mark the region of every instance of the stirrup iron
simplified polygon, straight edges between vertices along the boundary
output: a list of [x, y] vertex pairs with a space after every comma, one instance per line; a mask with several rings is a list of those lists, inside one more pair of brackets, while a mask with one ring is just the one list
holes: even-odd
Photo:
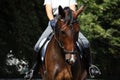
[[[95, 78], [95, 75], [91, 73], [97, 73], [95, 74], [101, 75], [101, 71], [100, 70], [97, 66], [93, 65], [92, 64], [89, 68], [89, 73], [91, 78]], [[97, 69], [98, 70], [94, 72], [94, 70], [92, 70], [93, 67]]]

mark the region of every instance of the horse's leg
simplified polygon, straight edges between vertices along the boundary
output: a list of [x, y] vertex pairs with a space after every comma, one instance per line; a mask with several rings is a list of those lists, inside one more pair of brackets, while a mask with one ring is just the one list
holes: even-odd
[[59, 72], [55, 79], [56, 80], [72, 80], [72, 76], [71, 71], [69, 66], [67, 66], [60, 71], [62, 72]]
[[86, 80], [87, 75], [87, 71], [85, 69], [81, 76], [81, 79], [79, 80]]

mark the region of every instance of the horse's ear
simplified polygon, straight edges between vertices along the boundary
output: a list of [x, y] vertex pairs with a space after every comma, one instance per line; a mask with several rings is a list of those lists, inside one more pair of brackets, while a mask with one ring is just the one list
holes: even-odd
[[84, 7], [84, 5], [82, 5], [78, 10], [74, 12], [75, 16], [75, 18], [77, 18], [79, 14], [83, 11]]
[[64, 17], [65, 15], [63, 8], [60, 6], [59, 5], [58, 12], [59, 10], [59, 15], [61, 15], [61, 17]]

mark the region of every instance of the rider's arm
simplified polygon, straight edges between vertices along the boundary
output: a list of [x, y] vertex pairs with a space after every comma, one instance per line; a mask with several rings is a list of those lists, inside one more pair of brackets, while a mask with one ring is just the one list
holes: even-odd
[[50, 4], [46, 4], [45, 7], [47, 16], [49, 20], [53, 20], [54, 18], [52, 11], [52, 5]]
[[70, 8], [74, 11], [76, 11], [77, 1], [78, 0], [70, 0]]
[[70, 9], [73, 9], [71, 10], [76, 11], [76, 5], [70, 5]]

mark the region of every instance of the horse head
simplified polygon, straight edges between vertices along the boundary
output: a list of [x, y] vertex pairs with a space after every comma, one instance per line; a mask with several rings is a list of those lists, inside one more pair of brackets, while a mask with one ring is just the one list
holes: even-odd
[[78, 19], [77, 19], [79, 14], [80, 14], [83, 9], [83, 6], [79, 9], [76, 11], [71, 10], [69, 7], [65, 7], [64, 10], [60, 5], [59, 7], [59, 15], [57, 17], [57, 21], [55, 29], [55, 37], [59, 44], [65, 54], [65, 59], [69, 61], [70, 63], [74, 63], [76, 58], [75, 54], [77, 50], [76, 47], [76, 41], [78, 40], [78, 36], [80, 28], [78, 21]]

